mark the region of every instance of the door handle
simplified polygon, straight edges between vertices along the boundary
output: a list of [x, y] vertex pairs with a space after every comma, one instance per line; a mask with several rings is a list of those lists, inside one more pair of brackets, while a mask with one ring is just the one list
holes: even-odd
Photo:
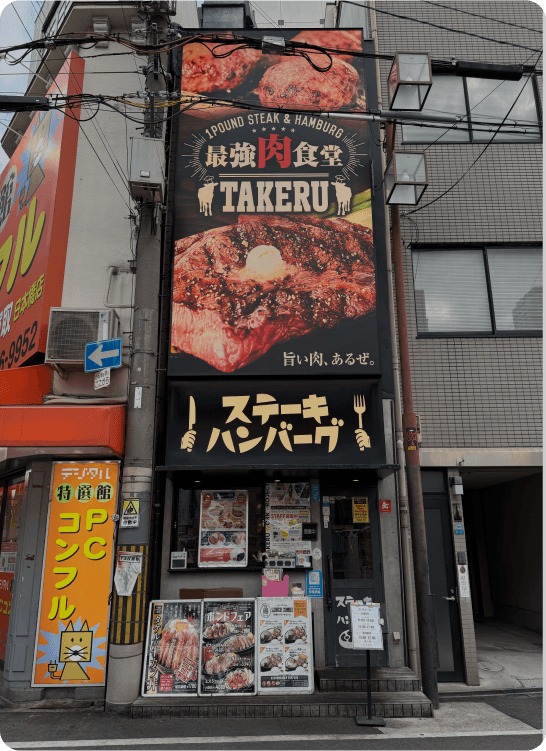
[[454, 596], [449, 597], [445, 596], [441, 598], [450, 601], [456, 601], [456, 597]]

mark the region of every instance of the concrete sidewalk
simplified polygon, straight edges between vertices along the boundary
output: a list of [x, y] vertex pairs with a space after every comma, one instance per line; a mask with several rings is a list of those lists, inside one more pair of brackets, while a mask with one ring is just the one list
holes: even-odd
[[[214, 747], [240, 747], [243, 742], [252, 744], [252, 748], [264, 746], [268, 748], [286, 747], [286, 742], [290, 740], [289, 748], [342, 748], [339, 743], [340, 738], [384, 741], [382, 748], [392, 749], [389, 740], [437, 738], [436, 748], [454, 748], [443, 743], [450, 738], [473, 737], [478, 738], [496, 737], [531, 736], [535, 739], [529, 747], [536, 747], [540, 740], [541, 714], [538, 696], [530, 715], [526, 714], [522, 699], [517, 700], [520, 706], [495, 707], [484, 701], [443, 703], [433, 718], [389, 718], [385, 728], [365, 728], [357, 726], [352, 718], [280, 718], [200, 720], [196, 719], [153, 718], [138, 720], [94, 712], [77, 712], [39, 710], [23, 715], [0, 709], [0, 731], [2, 739], [11, 749], [53, 749], [57, 751], [91, 748], [167, 747], [185, 745], [196, 748], [217, 743]], [[488, 747], [481, 745], [472, 748]]]
[[486, 690], [494, 691], [504, 689], [543, 688], [542, 635], [498, 620], [488, 619], [474, 622], [480, 681], [480, 686], [469, 686], [463, 683], [440, 683], [439, 688], [440, 694], [448, 694], [456, 692], [482, 692]]

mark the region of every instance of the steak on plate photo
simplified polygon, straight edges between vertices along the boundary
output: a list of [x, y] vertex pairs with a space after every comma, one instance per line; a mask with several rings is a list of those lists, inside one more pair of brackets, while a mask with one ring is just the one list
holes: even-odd
[[240, 216], [237, 224], [216, 228], [175, 241], [175, 254], [171, 343], [173, 352], [185, 352], [201, 359], [223, 372], [230, 373], [260, 358], [275, 344], [291, 340], [319, 329], [330, 329], [345, 320], [358, 318], [375, 310], [376, 298], [372, 230], [340, 218], [322, 219], [312, 216]]

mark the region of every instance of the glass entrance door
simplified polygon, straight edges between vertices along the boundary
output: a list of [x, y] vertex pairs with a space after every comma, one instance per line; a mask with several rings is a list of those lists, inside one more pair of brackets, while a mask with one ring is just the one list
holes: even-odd
[[3, 669], [11, 606], [16, 557], [18, 550], [20, 513], [23, 501], [25, 483], [24, 477], [10, 478], [1, 488], [2, 492], [2, 503], [0, 507], [0, 528], [1, 532], [0, 555], [0, 669]]
[[[351, 600], [361, 600], [369, 596], [375, 602], [383, 602], [383, 589], [378, 528], [377, 493], [373, 486], [347, 489], [324, 489], [322, 493], [330, 499], [329, 527], [322, 529], [323, 541], [325, 593], [325, 613], [327, 641], [327, 661], [329, 666], [350, 667], [365, 666], [366, 652], [353, 651], [350, 636], [347, 603]], [[371, 653], [372, 665], [386, 665], [386, 653], [382, 651]]]

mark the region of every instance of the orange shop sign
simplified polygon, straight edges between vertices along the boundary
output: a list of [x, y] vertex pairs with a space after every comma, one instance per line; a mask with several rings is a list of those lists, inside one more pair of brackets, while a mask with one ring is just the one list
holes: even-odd
[[[45, 350], [50, 308], [61, 304], [67, 243], [68, 238], [79, 127], [79, 105], [67, 115], [53, 109], [35, 114], [8, 164], [0, 175], [0, 369], [18, 368]], [[47, 93], [65, 96], [80, 93], [83, 87], [84, 60], [71, 52]]]
[[33, 686], [59, 686], [76, 684], [105, 685], [106, 652], [109, 618], [109, 595], [111, 588], [115, 526], [111, 516], [116, 513], [118, 490], [119, 462], [55, 462], [44, 559], [40, 608], [34, 659]]

